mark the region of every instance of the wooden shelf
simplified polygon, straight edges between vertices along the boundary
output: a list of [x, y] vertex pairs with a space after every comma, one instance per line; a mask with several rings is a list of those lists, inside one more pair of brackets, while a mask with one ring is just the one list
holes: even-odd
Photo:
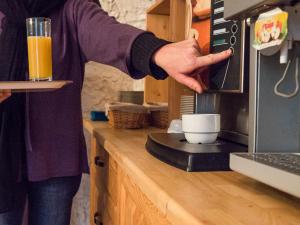
[[153, 14], [166, 15], [170, 15], [170, 0], [157, 0], [159, 1], [155, 1], [157, 2], [147, 10], [147, 14]]
[[[159, 0], [148, 10], [147, 15], [147, 30], [154, 33], [158, 37], [162, 39], [169, 40], [170, 38], [170, 0]], [[164, 80], [156, 80], [149, 76], [145, 80], [145, 94], [144, 98], [146, 103], [168, 102], [168, 80], [170, 79]]]
[[[186, 31], [186, 0], [157, 0], [155, 4], [147, 10], [147, 30], [153, 32], [157, 37], [171, 41], [175, 42], [184, 40]], [[192, 95], [195, 93], [188, 88], [180, 84], [172, 78], [162, 81], [158, 81], [148, 76], [145, 81], [145, 102], [168, 102], [169, 106], [169, 120], [178, 119], [180, 116], [180, 99], [182, 95]]]

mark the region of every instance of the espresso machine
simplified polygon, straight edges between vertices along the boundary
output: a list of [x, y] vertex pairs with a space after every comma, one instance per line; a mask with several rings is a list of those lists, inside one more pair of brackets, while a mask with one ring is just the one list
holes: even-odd
[[[195, 113], [219, 113], [221, 117], [221, 130], [217, 142], [209, 145], [190, 144], [185, 141], [183, 134], [150, 134], [146, 146], [147, 150], [154, 156], [167, 163], [187, 171], [216, 171], [233, 169], [244, 174], [249, 175], [238, 168], [240, 163], [232, 163], [238, 156], [256, 159], [252, 154], [259, 153], [285, 153], [300, 153], [300, 99], [298, 77], [300, 50], [300, 27], [297, 23], [300, 19], [300, 12], [299, 1], [289, 0], [212, 0], [211, 31], [211, 52], [216, 53], [229, 48], [233, 50], [233, 56], [228, 60], [215, 65], [210, 68], [209, 90], [204, 94], [195, 94]], [[252, 47], [254, 36], [254, 25], [259, 15], [276, 7], [280, 7], [289, 13], [289, 35], [283, 45], [264, 51], [258, 51]], [[295, 166], [292, 170], [300, 174], [300, 158], [292, 159]]]
[[[224, 14], [226, 19], [232, 19], [242, 21], [246, 21], [247, 25], [250, 29], [250, 43], [253, 43], [255, 38], [255, 23], [264, 15], [271, 10], [275, 10], [279, 9], [288, 14], [288, 34], [283, 43], [281, 45], [257, 51], [254, 47], [250, 47], [249, 52], [250, 65], [249, 68], [249, 136], [248, 153], [232, 153], [230, 156], [230, 167], [231, 169], [299, 198], [300, 194], [300, 111], [299, 77], [300, 37], [300, 0], [259, 0], [247, 1], [229, 0], [224, 2]], [[238, 3], [239, 7], [235, 7]]]

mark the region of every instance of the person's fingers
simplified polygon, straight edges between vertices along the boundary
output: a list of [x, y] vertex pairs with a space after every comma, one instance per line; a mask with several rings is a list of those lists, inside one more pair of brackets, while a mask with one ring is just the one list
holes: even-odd
[[192, 73], [187, 75], [188, 76], [193, 78], [199, 82], [201, 86], [204, 91], [208, 89], [205, 83], [204, 83], [202, 78], [203, 72], [204, 72], [210, 67], [202, 67], [198, 69]]
[[201, 85], [195, 78], [182, 74], [179, 74], [178, 72], [178, 74], [171, 76], [180, 83], [184, 85], [197, 92], [198, 93], [202, 93], [203, 91], [203, 89]]
[[203, 83], [202, 75], [203, 75], [202, 73], [209, 68], [205, 67], [202, 67], [204, 68], [201, 68], [191, 75], [189, 76], [191, 76], [197, 80], [200, 84], [203, 90], [204, 91], [208, 90], [208, 88], [204, 82]]
[[206, 66], [204, 67], [202, 67], [197, 70], [197, 73], [200, 74], [208, 70], [210, 68]]
[[230, 49], [216, 54], [210, 54], [205, 56], [201, 56], [197, 58], [197, 65], [199, 68], [204, 66], [208, 66], [214, 64], [215, 64], [224, 60], [228, 58], [232, 55], [232, 51]]
[[204, 82], [203, 81], [201, 75], [199, 75], [199, 79], [198, 80], [203, 90], [204, 91], [208, 90], [208, 88]]
[[187, 74], [187, 76], [197, 78], [200, 76], [201, 76], [201, 74], [208, 68], [204, 67], [202, 68], [200, 68], [193, 72], [194, 73]]
[[197, 40], [195, 39], [193, 39], [192, 44], [193, 47], [198, 50], [200, 57], [202, 54], [201, 53], [201, 49]]

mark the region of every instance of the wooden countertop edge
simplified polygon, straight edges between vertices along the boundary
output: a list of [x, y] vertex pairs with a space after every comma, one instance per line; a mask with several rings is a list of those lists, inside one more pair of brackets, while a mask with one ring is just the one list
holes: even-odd
[[[184, 221], [189, 221], [189, 225], [203, 225], [194, 217], [184, 208], [170, 197], [167, 192], [162, 189], [158, 184], [153, 181], [138, 167], [126, 156], [121, 154], [118, 147], [116, 146], [108, 140], [107, 140], [102, 136], [104, 140], [104, 147], [108, 152], [118, 163], [126, 172], [134, 182], [151, 201], [172, 224], [177, 225], [182, 225]], [[101, 135], [101, 128], [97, 130], [99, 135]]]
[[104, 148], [119, 165], [130, 177], [134, 183], [138, 186], [147, 197], [172, 224], [177, 225], [182, 225], [184, 222], [189, 221], [189, 225], [204, 225], [188, 211], [170, 197], [167, 192], [154, 181], [150, 178], [129, 158], [125, 155], [120, 152], [118, 147], [107, 139], [101, 135], [101, 131], [108, 128], [98, 128], [94, 130], [94, 134], [100, 141]]
[[97, 127], [97, 125], [95, 128], [95, 124], [98, 124], [99, 127], [103, 127], [105, 126], [103, 122], [95, 122], [88, 119], [83, 119], [83, 126], [92, 136], [94, 131]]

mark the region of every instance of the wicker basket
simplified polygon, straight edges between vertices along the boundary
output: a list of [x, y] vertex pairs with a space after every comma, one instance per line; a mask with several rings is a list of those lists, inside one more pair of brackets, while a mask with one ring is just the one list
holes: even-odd
[[112, 104], [107, 106], [109, 121], [110, 126], [116, 128], [135, 129], [142, 128], [148, 126], [149, 122], [148, 116], [147, 109], [142, 106], [137, 106], [133, 104], [124, 104], [114, 103]]
[[145, 106], [149, 109], [150, 113], [150, 125], [156, 127], [164, 129], [168, 127], [168, 108], [167, 104], [156, 104], [150, 103], [152, 104], [148, 104]]
[[150, 113], [146, 113], [145, 116], [145, 118], [143, 124], [143, 128], [148, 128], [151, 124], [151, 114]]
[[152, 126], [164, 129], [168, 127], [168, 112], [164, 111], [152, 111], [151, 114], [151, 124]]
[[123, 111], [114, 110], [108, 112], [109, 118], [109, 123], [112, 127], [117, 128], [136, 129], [144, 127], [146, 124], [146, 118], [147, 114], [143, 113], [121, 112]]

